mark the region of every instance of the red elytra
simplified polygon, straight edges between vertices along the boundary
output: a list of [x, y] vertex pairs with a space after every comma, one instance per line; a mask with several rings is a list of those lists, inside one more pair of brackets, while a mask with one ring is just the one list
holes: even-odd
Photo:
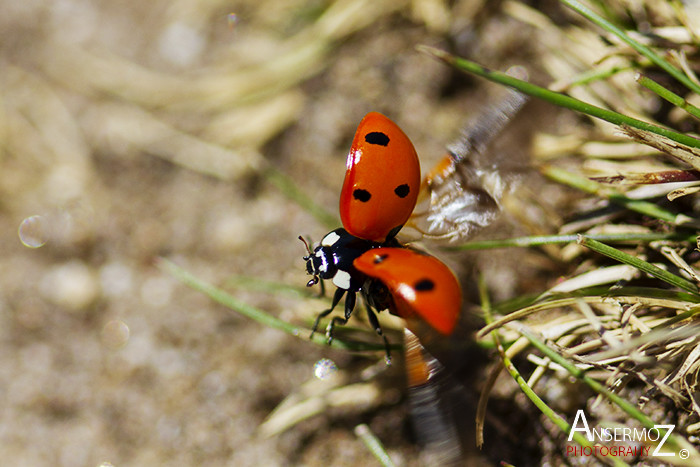
[[[343, 227], [327, 234], [313, 251], [307, 246], [307, 272], [315, 277], [306, 284], [310, 286], [322, 279], [330, 279], [337, 288], [330, 308], [319, 314], [312, 329], [312, 335], [316, 330], [320, 319], [330, 314], [345, 295], [344, 315], [332, 318], [326, 330], [330, 343], [333, 338], [333, 327], [347, 323], [355, 307], [358, 293], [367, 305], [370, 323], [381, 336], [383, 334], [375, 313], [385, 309], [406, 319], [408, 328], [422, 338], [428, 334], [451, 335], [459, 318], [462, 301], [460, 285], [452, 272], [437, 259], [405, 248], [395, 237], [412, 214], [421, 189], [420, 166], [416, 152], [410, 140], [396, 124], [387, 117], [377, 112], [371, 112], [364, 117], [358, 127], [347, 159], [345, 180], [341, 192], [339, 208]], [[377, 261], [372, 252], [382, 251], [381, 258], [389, 261]]]
[[364, 117], [357, 129], [346, 163], [346, 174], [341, 193], [339, 207], [342, 224], [350, 234], [363, 239], [382, 243], [395, 235], [411, 215], [415, 206], [420, 186], [420, 166], [417, 154], [410, 140], [396, 124], [384, 115], [372, 111]]
[[462, 303], [462, 295], [459, 283], [450, 269], [440, 261], [434, 257], [404, 248], [377, 248], [366, 252], [354, 261], [354, 266], [361, 272], [382, 282], [387, 288], [394, 300], [394, 313], [407, 320], [410, 329], [412, 319], [419, 318], [426, 322], [434, 329], [444, 335], [452, 334], [458, 321]]

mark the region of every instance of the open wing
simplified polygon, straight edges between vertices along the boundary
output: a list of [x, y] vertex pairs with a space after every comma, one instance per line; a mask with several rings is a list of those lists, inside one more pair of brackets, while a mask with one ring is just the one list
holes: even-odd
[[415, 436], [422, 448], [422, 456], [426, 462], [435, 465], [457, 465], [463, 461], [463, 452], [458, 428], [451, 407], [445, 407], [440, 394], [440, 386], [445, 375], [445, 369], [434, 357], [427, 352], [418, 339], [411, 331], [405, 328], [404, 343], [409, 405]]
[[448, 154], [427, 174], [422, 182], [418, 205], [406, 226], [416, 230], [427, 238], [452, 243], [461, 242], [472, 236], [475, 232], [491, 223], [499, 214], [499, 202], [503, 194], [510, 188], [497, 163], [489, 160], [487, 150], [488, 146], [526, 102], [526, 97], [522, 94], [511, 90], [507, 97], [498, 104], [488, 109], [465, 130], [462, 137], [448, 148]]

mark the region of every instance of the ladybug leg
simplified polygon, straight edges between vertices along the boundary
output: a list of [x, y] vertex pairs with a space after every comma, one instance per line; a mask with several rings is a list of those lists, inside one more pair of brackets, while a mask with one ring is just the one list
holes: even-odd
[[391, 354], [389, 344], [387, 339], [383, 332], [379, 323], [378, 318], [374, 310], [369, 306], [367, 306], [367, 316], [370, 324], [378, 335], [382, 337], [385, 347], [385, 360], [387, 365], [391, 365]]
[[344, 317], [334, 317], [329, 324], [326, 331], [326, 335], [328, 339], [329, 346], [332, 342], [334, 337], [332, 332], [337, 324], [344, 325], [347, 323], [354, 309], [356, 302], [356, 292], [352, 291], [348, 291], [345, 301], [344, 313]]
[[[335, 293], [333, 298], [332, 303], [330, 308], [320, 313], [317, 317], [313, 325], [311, 334], [309, 338], [311, 339], [315, 333], [317, 329], [321, 319], [330, 314], [341, 300], [346, 290], [338, 288]], [[347, 306], [347, 300], [346, 302], [346, 308]]]

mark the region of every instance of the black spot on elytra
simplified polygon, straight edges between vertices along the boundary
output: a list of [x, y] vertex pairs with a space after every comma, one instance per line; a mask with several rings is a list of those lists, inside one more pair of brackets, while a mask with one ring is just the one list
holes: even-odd
[[388, 136], [384, 133], [380, 132], [372, 132], [365, 135], [365, 141], [370, 144], [376, 145], [387, 146], [390, 140]]
[[419, 292], [424, 292], [433, 290], [435, 286], [435, 284], [431, 279], [425, 278], [418, 281], [414, 284], [414, 289]]
[[405, 198], [410, 192], [410, 188], [408, 184], [404, 184], [397, 186], [394, 190], [395, 194], [400, 198]]
[[371, 198], [371, 194], [369, 191], [362, 189], [355, 189], [353, 192], [353, 197], [359, 201], [365, 203], [363, 202], [368, 202]]
[[388, 254], [376, 254], [373, 261], [374, 264], [378, 264], [384, 261], [388, 256]]

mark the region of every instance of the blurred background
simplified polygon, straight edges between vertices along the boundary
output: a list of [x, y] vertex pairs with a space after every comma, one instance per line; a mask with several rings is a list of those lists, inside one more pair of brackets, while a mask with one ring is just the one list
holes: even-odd
[[[306, 282], [300, 233], [318, 241], [328, 229], [271, 183], [270, 168], [287, 175], [299, 189], [335, 216], [346, 156], [357, 122], [370, 110], [383, 112], [399, 123], [415, 144], [425, 170], [438, 159], [466, 122], [492, 100], [491, 88], [414, 50], [419, 43], [442, 47], [496, 69], [527, 65], [533, 81], [547, 82], [536, 58], [543, 43], [514, 2], [419, 0], [259, 1], [0, 0], [0, 232], [2, 249], [0, 275], [0, 452], [15, 465], [93, 466], [104, 465], [366, 465], [375, 461], [351, 431], [359, 423], [368, 423], [400, 465], [416, 465], [416, 452], [406, 415], [400, 363], [387, 370], [371, 390], [269, 437], [258, 428], [283, 399], [313, 379], [313, 363], [326, 356], [351, 373], [382, 360], [380, 352], [364, 359], [296, 339], [239, 316], [181, 284], [154, 265], [157, 257], [166, 257], [204, 279], [220, 285], [237, 274], [300, 286]], [[238, 286], [235, 296], [286, 320], [305, 325], [326, 303], [308, 297], [263, 293]], [[507, 295], [522, 288], [517, 270], [495, 267], [484, 274]], [[540, 126], [553, 121], [550, 108], [548, 118], [531, 110], [527, 118]], [[544, 270], [551, 264], [520, 264], [529, 271]], [[563, 15], [556, 7], [541, 1], [548, 14]], [[511, 254], [492, 252], [490, 262]], [[529, 141], [517, 140], [524, 153]]]

